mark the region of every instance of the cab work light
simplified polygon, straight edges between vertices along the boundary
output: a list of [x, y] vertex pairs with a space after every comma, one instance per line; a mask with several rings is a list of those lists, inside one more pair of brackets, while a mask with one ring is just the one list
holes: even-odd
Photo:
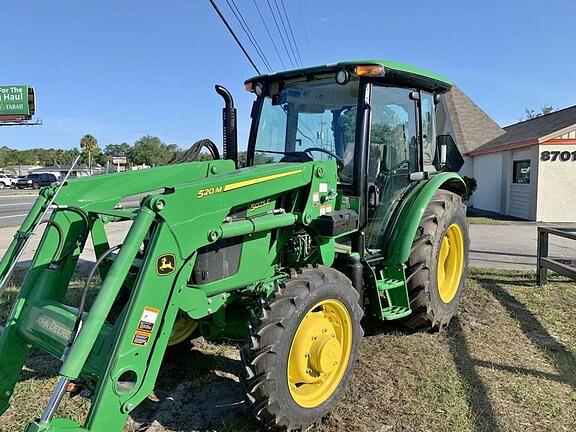
[[365, 76], [369, 77], [382, 76], [385, 74], [385, 70], [383, 66], [377, 65], [358, 65], [360, 66], [356, 66], [355, 71], [358, 76]]
[[255, 89], [254, 88], [253, 82], [246, 82], [245, 85], [245, 90], [249, 92], [251, 92]]

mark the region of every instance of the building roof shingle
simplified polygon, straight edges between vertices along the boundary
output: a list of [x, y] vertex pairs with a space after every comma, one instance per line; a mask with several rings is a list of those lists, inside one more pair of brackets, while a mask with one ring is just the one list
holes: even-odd
[[451, 90], [445, 95], [447, 109], [451, 120], [453, 130], [455, 135], [454, 139], [461, 153], [466, 154], [479, 148], [505, 134], [505, 131], [465, 94], [457, 86], [453, 86]]
[[498, 137], [488, 142], [475, 150], [481, 151], [496, 149], [511, 144], [534, 141], [535, 144], [540, 139], [576, 125], [576, 105], [549, 113], [541, 116], [504, 127], [505, 134]]

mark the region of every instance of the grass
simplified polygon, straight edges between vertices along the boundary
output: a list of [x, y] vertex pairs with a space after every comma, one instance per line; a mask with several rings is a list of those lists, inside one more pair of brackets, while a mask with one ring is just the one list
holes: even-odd
[[[543, 288], [535, 286], [535, 273], [471, 269], [460, 311], [447, 330], [437, 333], [410, 333], [393, 324], [381, 325], [374, 334], [365, 338], [361, 344], [361, 355], [343, 399], [321, 423], [311, 429], [316, 432], [348, 431], [373, 432], [451, 431], [460, 432], [574, 432], [576, 426], [576, 283], [557, 277], [550, 277], [551, 283]], [[204, 342], [185, 355], [168, 361], [160, 376], [154, 393], [133, 414], [125, 431], [186, 431], [207, 430], [225, 432], [248, 432], [258, 430], [258, 426], [241, 408], [241, 392], [236, 376], [240, 369], [236, 347], [232, 344], [213, 344]], [[22, 431], [26, 421], [40, 413], [53, 389], [58, 362], [39, 353], [29, 359], [14, 396], [13, 405], [0, 420], [0, 432]], [[66, 399], [59, 414], [82, 419], [88, 404], [83, 398]], [[0, 305], [0, 316], [7, 307]]]
[[473, 216], [468, 216], [467, 219], [469, 223], [470, 224], [475, 225], [473, 224], [492, 225], [506, 225], [504, 224], [506, 223], [501, 220], [491, 218], [487, 217]]
[[467, 207], [467, 218], [470, 224], [497, 225], [504, 225], [511, 221], [519, 221], [520, 219], [510, 216], [503, 215], [499, 213], [478, 209], [471, 207]]

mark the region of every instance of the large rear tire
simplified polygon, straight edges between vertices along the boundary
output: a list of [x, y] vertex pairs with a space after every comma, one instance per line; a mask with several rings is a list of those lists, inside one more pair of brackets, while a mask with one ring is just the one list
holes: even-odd
[[328, 413], [342, 394], [349, 379], [363, 333], [360, 323], [363, 313], [358, 303], [358, 294], [347, 277], [333, 268], [307, 268], [281, 286], [269, 305], [263, 308], [260, 324], [252, 332], [250, 343], [242, 348], [241, 353], [245, 371], [242, 381], [246, 394], [246, 399], [254, 414], [268, 430], [303, 430]]
[[459, 195], [445, 190], [438, 190], [430, 202], [422, 218], [413, 245], [407, 271], [409, 296], [413, 312], [403, 323], [412, 328], [421, 328], [428, 327], [434, 330], [438, 330], [448, 325], [460, 303], [466, 277], [469, 245], [469, 228], [466, 216], [466, 208]]

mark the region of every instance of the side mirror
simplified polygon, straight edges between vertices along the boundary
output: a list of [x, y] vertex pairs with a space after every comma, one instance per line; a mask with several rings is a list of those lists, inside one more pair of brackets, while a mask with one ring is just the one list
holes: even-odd
[[447, 144], [443, 142], [444, 143], [439, 144], [439, 163], [441, 167], [444, 167], [446, 165], [447, 153]]
[[368, 206], [369, 208], [374, 209], [378, 207], [380, 203], [380, 188], [377, 188], [379, 187], [372, 183], [368, 185]]
[[439, 135], [437, 138], [437, 148], [433, 163], [437, 171], [445, 171], [458, 172], [465, 162], [451, 135]]

